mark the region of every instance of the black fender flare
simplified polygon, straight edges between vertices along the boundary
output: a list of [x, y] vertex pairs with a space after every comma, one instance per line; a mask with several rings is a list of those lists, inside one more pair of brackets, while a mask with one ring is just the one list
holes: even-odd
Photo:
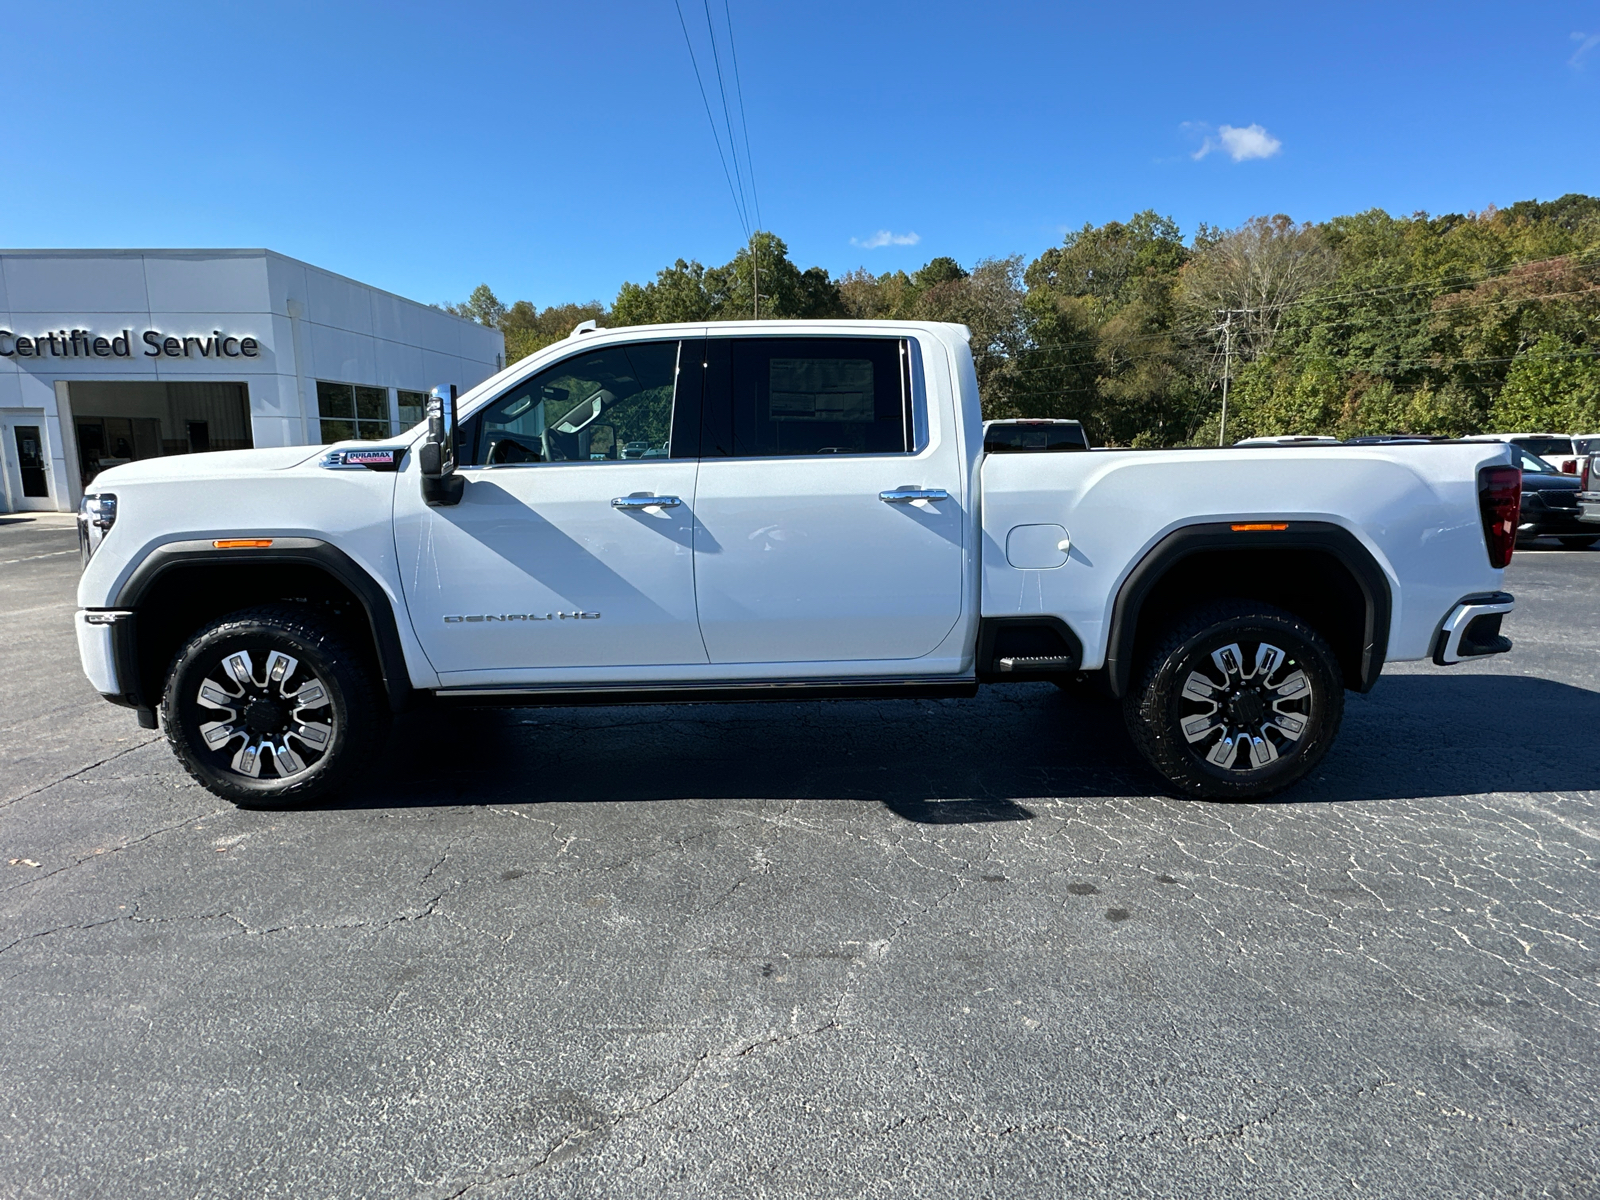
[[[120, 588], [113, 603], [116, 608], [135, 612], [135, 617], [113, 627], [123, 644], [115, 646], [118, 664], [138, 662], [134, 646], [140, 604], [160, 576], [178, 567], [289, 564], [319, 568], [349, 590], [361, 603], [373, 638], [384, 689], [392, 711], [399, 712], [409, 705], [413, 690], [393, 606], [380, 584], [344, 551], [319, 539], [296, 536], [280, 537], [265, 533], [251, 533], [250, 538], [271, 539], [271, 546], [256, 548], [218, 548], [211, 539], [178, 541], [157, 545], [141, 560]], [[154, 708], [153, 697], [137, 696], [140, 707]]]
[[1132, 676], [1135, 640], [1141, 608], [1156, 584], [1178, 563], [1194, 555], [1214, 550], [1313, 550], [1327, 554], [1347, 569], [1363, 593], [1366, 608], [1359, 661], [1360, 669], [1352, 690], [1365, 694], [1375, 685], [1385, 661], [1392, 613], [1392, 597], [1387, 577], [1369, 550], [1349, 530], [1329, 522], [1313, 521], [1269, 522], [1284, 528], [1240, 530], [1237, 522], [1204, 523], [1177, 528], [1154, 545], [1125, 578], [1114, 600], [1105, 664], [1108, 685], [1115, 696], [1125, 695]]

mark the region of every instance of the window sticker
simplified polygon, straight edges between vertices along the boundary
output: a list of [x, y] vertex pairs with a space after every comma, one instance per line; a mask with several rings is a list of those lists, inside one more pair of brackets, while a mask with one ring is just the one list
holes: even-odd
[[769, 391], [769, 419], [773, 421], [873, 422], [875, 417], [873, 362], [864, 359], [784, 358], [770, 358]]

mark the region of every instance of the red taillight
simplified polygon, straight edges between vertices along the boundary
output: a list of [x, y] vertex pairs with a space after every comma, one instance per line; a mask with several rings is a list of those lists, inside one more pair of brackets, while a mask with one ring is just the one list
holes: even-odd
[[1561, 467], [1562, 473], [1575, 475], [1578, 474], [1578, 463], [1576, 459], [1563, 460]]
[[1481, 469], [1478, 476], [1480, 509], [1490, 562], [1493, 567], [1504, 568], [1511, 562], [1519, 516], [1522, 472], [1515, 466], [1489, 466]]
[[1582, 464], [1581, 477], [1581, 490], [1586, 491], [1592, 490], [1591, 483], [1591, 477], [1593, 461], [1593, 455], [1586, 456], [1581, 460]]

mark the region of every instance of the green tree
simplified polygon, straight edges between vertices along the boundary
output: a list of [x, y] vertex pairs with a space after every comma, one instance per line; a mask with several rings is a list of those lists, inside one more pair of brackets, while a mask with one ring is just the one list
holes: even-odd
[[1218, 358], [1247, 363], [1269, 352], [1294, 307], [1336, 277], [1337, 259], [1321, 229], [1308, 223], [1299, 225], [1281, 213], [1273, 217], [1256, 217], [1226, 234], [1216, 235], [1195, 253], [1182, 274], [1182, 297], [1189, 321], [1213, 366]]
[[1095, 442], [1131, 445], [1170, 445], [1186, 440], [1193, 434], [1200, 396], [1189, 368], [1176, 316], [1176, 286], [1189, 255], [1175, 222], [1148, 209], [1126, 221], [1084, 227], [1067, 235], [1061, 247], [1047, 250], [1023, 272], [1026, 337], [1005, 403], [1018, 415], [1070, 417], [1082, 419]]
[[1600, 430], [1600, 361], [1592, 350], [1576, 347], [1555, 334], [1544, 334], [1531, 349], [1517, 357], [1494, 404], [1491, 417], [1493, 428], [1503, 431], [1544, 431], [1584, 433]]
[[1255, 218], [1232, 231], [1203, 223], [1187, 246], [1175, 222], [1149, 209], [1100, 226], [1084, 225], [1030, 262], [998, 257], [967, 266], [941, 255], [914, 272], [853, 270], [840, 278], [794, 263], [783, 240], [764, 230], [719, 267], [678, 259], [647, 283], [624, 283], [610, 312], [597, 302], [537, 308], [523, 300], [506, 307], [485, 283], [450, 311], [503, 329], [512, 359], [564, 338], [581, 319], [612, 325], [749, 319], [758, 304], [760, 317], [943, 320], [968, 326], [986, 415], [1082, 418], [1097, 443], [1147, 446], [1216, 442], [1223, 358], [1218, 313], [1233, 311], [1229, 433], [1458, 434], [1496, 428], [1600, 429], [1594, 379], [1600, 342], [1600, 198], [1571, 195], [1466, 214], [1392, 216], [1378, 208], [1307, 226], [1282, 215]]
[[619, 325], [649, 324], [675, 321], [717, 321], [759, 319], [801, 319], [843, 316], [847, 313], [837, 285], [821, 267], [801, 269], [791, 261], [783, 239], [763, 230], [727, 264], [710, 268], [680, 259], [657, 274], [656, 281], [645, 284], [624, 283], [613, 307], [613, 322]]
[[658, 272], [655, 281], [641, 285], [625, 281], [612, 308], [612, 321], [619, 326], [677, 322], [696, 322], [711, 320], [715, 304], [707, 288], [706, 269], [697, 261], [686, 261], [680, 258], [673, 265]]
[[476, 321], [484, 326], [499, 327], [507, 309], [486, 282], [482, 283], [473, 290], [467, 301], [457, 304], [444, 304], [444, 310], [457, 316]]
[[1059, 295], [1092, 299], [1100, 308], [1114, 312], [1175, 275], [1188, 258], [1178, 226], [1170, 217], [1162, 217], [1153, 210], [1144, 210], [1125, 223], [1113, 221], [1099, 227], [1088, 225], [1065, 236], [1062, 247], [1047, 250], [1027, 268], [1024, 279], [1029, 291], [1043, 287]]
[[505, 337], [507, 362], [514, 362], [567, 337], [578, 324], [591, 319], [602, 325], [609, 323], [605, 306], [598, 301], [579, 304], [553, 305], [540, 310], [527, 301], [517, 301], [507, 309], [499, 324]]

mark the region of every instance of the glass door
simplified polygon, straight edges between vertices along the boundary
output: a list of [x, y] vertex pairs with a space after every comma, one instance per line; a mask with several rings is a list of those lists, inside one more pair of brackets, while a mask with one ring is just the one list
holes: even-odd
[[28, 423], [11, 420], [0, 422], [0, 436], [4, 443], [6, 486], [12, 508], [19, 511], [52, 509], [56, 507], [51, 496], [48, 474], [49, 460], [44, 444], [42, 423], [36, 420]]

